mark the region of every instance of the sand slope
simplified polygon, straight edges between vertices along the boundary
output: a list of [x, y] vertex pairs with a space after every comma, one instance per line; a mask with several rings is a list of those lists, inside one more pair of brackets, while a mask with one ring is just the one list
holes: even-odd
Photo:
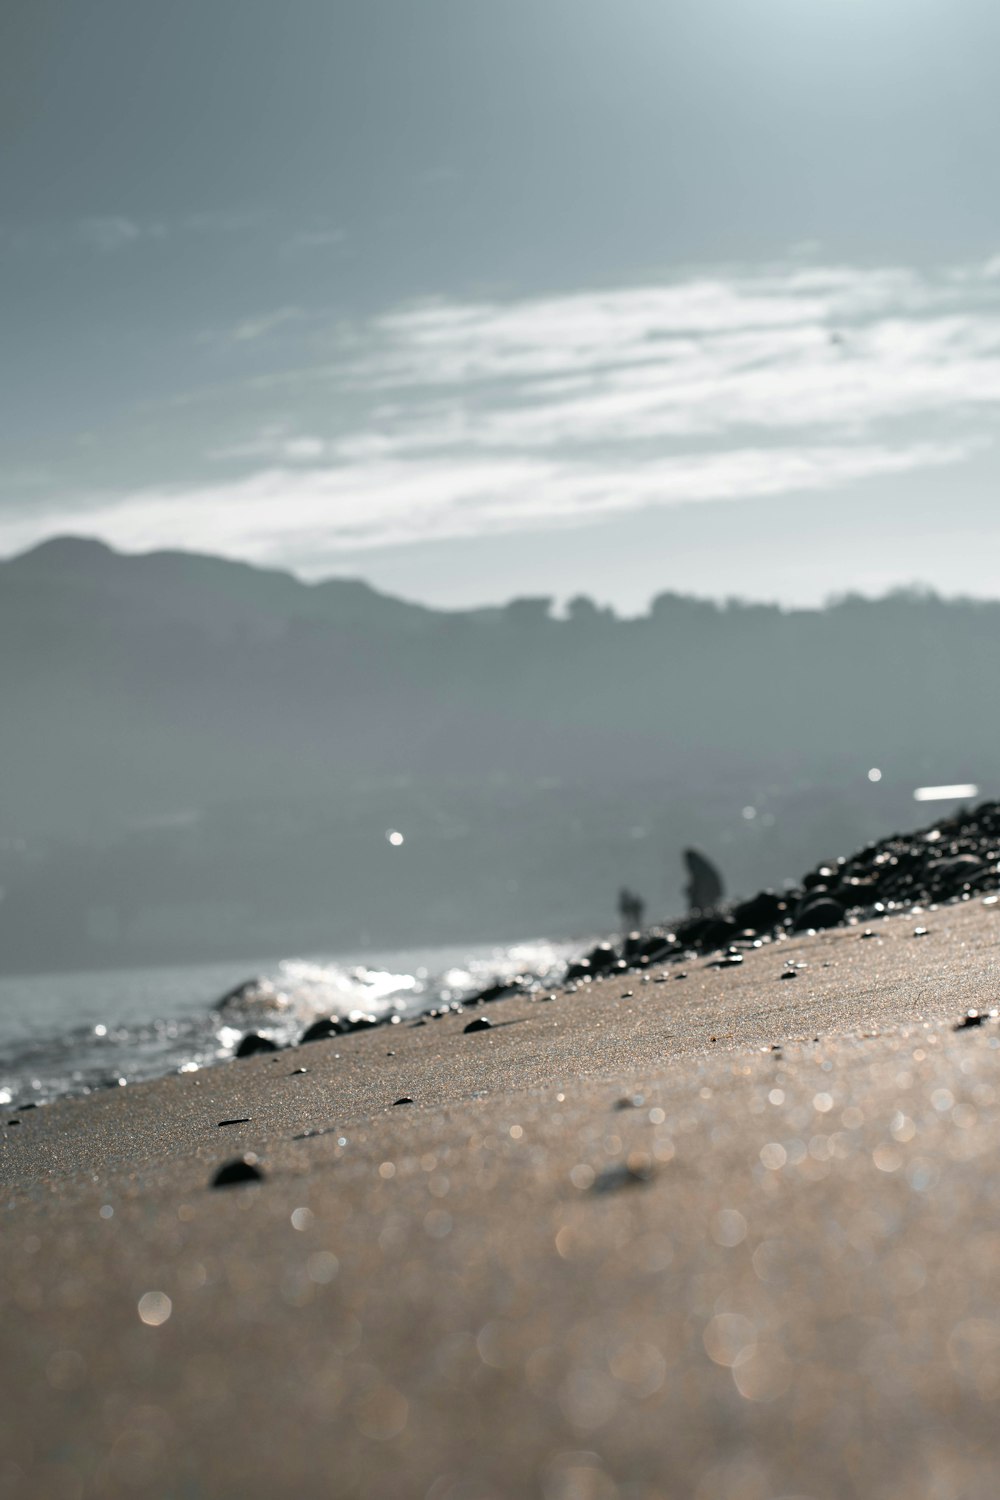
[[[1000, 1462], [996, 1417], [1000, 1376], [1000, 1024], [953, 1031], [966, 1007], [1000, 1004], [1000, 909], [975, 903], [881, 923], [869, 941], [855, 928], [766, 946], [732, 971], [690, 964], [686, 981], [617, 978], [550, 1001], [511, 1000], [488, 1008], [493, 1030], [464, 1036], [467, 1015], [366, 1033], [26, 1113], [0, 1133], [3, 1256], [0, 1495], [66, 1497], [136, 1495], [204, 1500], [283, 1495], [371, 1500], [676, 1500], [993, 1499]], [[240, 1151], [256, 1152], [266, 1175], [261, 1187], [210, 1190], [215, 1166]], [[805, 964], [793, 981], [780, 979], [787, 958]]]

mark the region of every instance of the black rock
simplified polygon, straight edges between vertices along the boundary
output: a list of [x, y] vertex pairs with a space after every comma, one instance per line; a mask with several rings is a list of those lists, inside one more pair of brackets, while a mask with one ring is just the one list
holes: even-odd
[[378, 1017], [367, 1013], [352, 1011], [341, 1025], [341, 1031], [351, 1032], [376, 1026], [380, 1024]]
[[29, 1101], [16, 1106], [15, 1107], [18, 1112], [22, 1112], [36, 1109], [38, 1107], [36, 1102], [32, 1101]]
[[938, 880], [954, 884], [956, 880], [960, 883], [968, 880], [979, 873], [983, 868], [983, 861], [978, 857], [970, 853], [965, 853], [939, 860], [931, 866], [930, 874]]
[[657, 938], [649, 940], [640, 960], [644, 964], [650, 964], [664, 961], [670, 956], [678, 951], [676, 941]]
[[508, 997], [515, 994], [522, 993], [526, 987], [525, 980], [521, 975], [507, 981], [498, 980], [477, 993], [463, 1000], [464, 1006], [473, 1007], [481, 1003], [491, 1003]]
[[740, 903], [733, 908], [731, 916], [734, 923], [743, 929], [751, 929], [756, 932], [769, 931], [787, 914], [787, 904], [782, 897], [772, 891], [762, 891], [754, 897]]
[[295, 1076], [305, 1074], [307, 1071], [307, 1069], [303, 1067], [294, 1068], [289, 1076]]
[[974, 1028], [980, 1026], [988, 1019], [987, 1015], [982, 1014], [974, 1009], [970, 1009], [964, 1017], [954, 1026], [953, 1030], [958, 1030]]
[[250, 1122], [250, 1117], [236, 1117], [238, 1118], [229, 1119], [218, 1122], [218, 1128], [222, 1128]]
[[845, 910], [838, 900], [826, 895], [804, 900], [797, 909], [793, 921], [793, 930], [800, 931], [811, 929], [820, 930], [833, 928], [843, 923], [845, 916]]
[[316, 1021], [309, 1026], [300, 1039], [301, 1043], [313, 1042], [342, 1034], [344, 1028], [337, 1017], [325, 1017]]
[[492, 1028], [493, 1023], [486, 1017], [478, 1017], [464, 1026], [463, 1030], [464, 1034], [479, 1032]]
[[740, 966], [744, 961], [742, 953], [728, 953], [709, 963], [706, 967], [713, 969], [722, 969], [728, 967]]
[[394, 1101], [393, 1107], [405, 1105], [412, 1105], [414, 1102], [413, 1098], [408, 1096], [403, 1096]]
[[614, 969], [619, 964], [619, 956], [610, 943], [600, 943], [588, 955], [589, 969], [591, 973], [605, 973]]
[[211, 1187], [218, 1188], [263, 1181], [263, 1174], [257, 1165], [255, 1156], [247, 1156], [233, 1159], [221, 1166], [212, 1178]]
[[277, 1045], [274, 1041], [255, 1032], [249, 1032], [242, 1038], [234, 1054], [238, 1058], [248, 1057], [260, 1053], [270, 1053], [279, 1050]]
[[706, 925], [699, 938], [698, 946], [704, 951], [727, 947], [741, 934], [742, 928], [734, 922], [723, 918], [712, 918]]
[[782, 980], [798, 979], [798, 970], [793, 969], [783, 971], [779, 977]]
[[605, 1194], [627, 1188], [648, 1184], [654, 1176], [652, 1164], [642, 1160], [615, 1165], [604, 1170], [594, 1180], [590, 1191], [596, 1194]]

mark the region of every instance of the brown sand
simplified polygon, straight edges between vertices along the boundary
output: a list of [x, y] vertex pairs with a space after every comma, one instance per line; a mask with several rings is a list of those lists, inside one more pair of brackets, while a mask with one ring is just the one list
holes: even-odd
[[[973, 903], [882, 923], [869, 941], [855, 928], [763, 948], [732, 971], [691, 963], [686, 981], [617, 978], [548, 1002], [515, 1000], [487, 1007], [493, 1030], [464, 1036], [468, 1014], [344, 1038], [30, 1112], [0, 1131], [3, 1219], [0, 1495], [62, 1500], [141, 1495], [191, 1500], [288, 1495], [356, 1500], [845, 1500], [992, 1500], [1000, 1488], [1000, 1024], [952, 1030], [967, 1007], [1000, 1003], [1000, 908]], [[257, 1153], [266, 1176], [261, 1187], [210, 1190], [216, 1165], [243, 1150]], [[793, 982], [778, 978], [789, 957], [806, 964]]]

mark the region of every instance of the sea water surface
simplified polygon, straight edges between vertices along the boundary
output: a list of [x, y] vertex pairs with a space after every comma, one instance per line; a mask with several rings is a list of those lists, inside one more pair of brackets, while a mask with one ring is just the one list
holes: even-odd
[[[14, 1107], [120, 1086], [173, 1072], [198, 1070], [231, 1056], [244, 1033], [252, 1029], [280, 1043], [295, 1042], [309, 1023], [323, 1016], [349, 1017], [353, 1011], [386, 1019], [395, 1014], [407, 1018], [442, 1004], [456, 1003], [495, 981], [527, 973], [543, 982], [556, 979], [582, 946], [536, 940], [508, 946], [444, 947], [256, 963], [232, 963], [0, 978], [0, 1105]], [[222, 999], [250, 979], [258, 981], [220, 1006]]]

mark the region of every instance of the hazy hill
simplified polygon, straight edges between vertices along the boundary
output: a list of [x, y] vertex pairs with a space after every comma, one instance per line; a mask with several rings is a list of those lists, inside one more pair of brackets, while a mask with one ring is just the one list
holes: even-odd
[[[720, 861], [735, 888], [757, 888], [913, 819], [912, 788], [920, 782], [971, 780], [994, 792], [1000, 725], [1000, 606], [907, 594], [799, 612], [662, 595], [641, 620], [619, 620], [582, 599], [557, 620], [545, 600], [518, 600], [503, 608], [447, 614], [387, 597], [354, 579], [306, 585], [281, 572], [177, 552], [127, 558], [94, 541], [61, 537], [0, 566], [0, 967], [117, 962], [488, 937], [604, 926], [613, 920], [615, 889], [624, 880], [644, 891], [657, 914], [680, 906], [679, 849], [694, 841]], [[404, 831], [402, 848], [385, 842], [389, 828]], [[868, 783], [868, 767], [883, 768], [881, 784]]]

